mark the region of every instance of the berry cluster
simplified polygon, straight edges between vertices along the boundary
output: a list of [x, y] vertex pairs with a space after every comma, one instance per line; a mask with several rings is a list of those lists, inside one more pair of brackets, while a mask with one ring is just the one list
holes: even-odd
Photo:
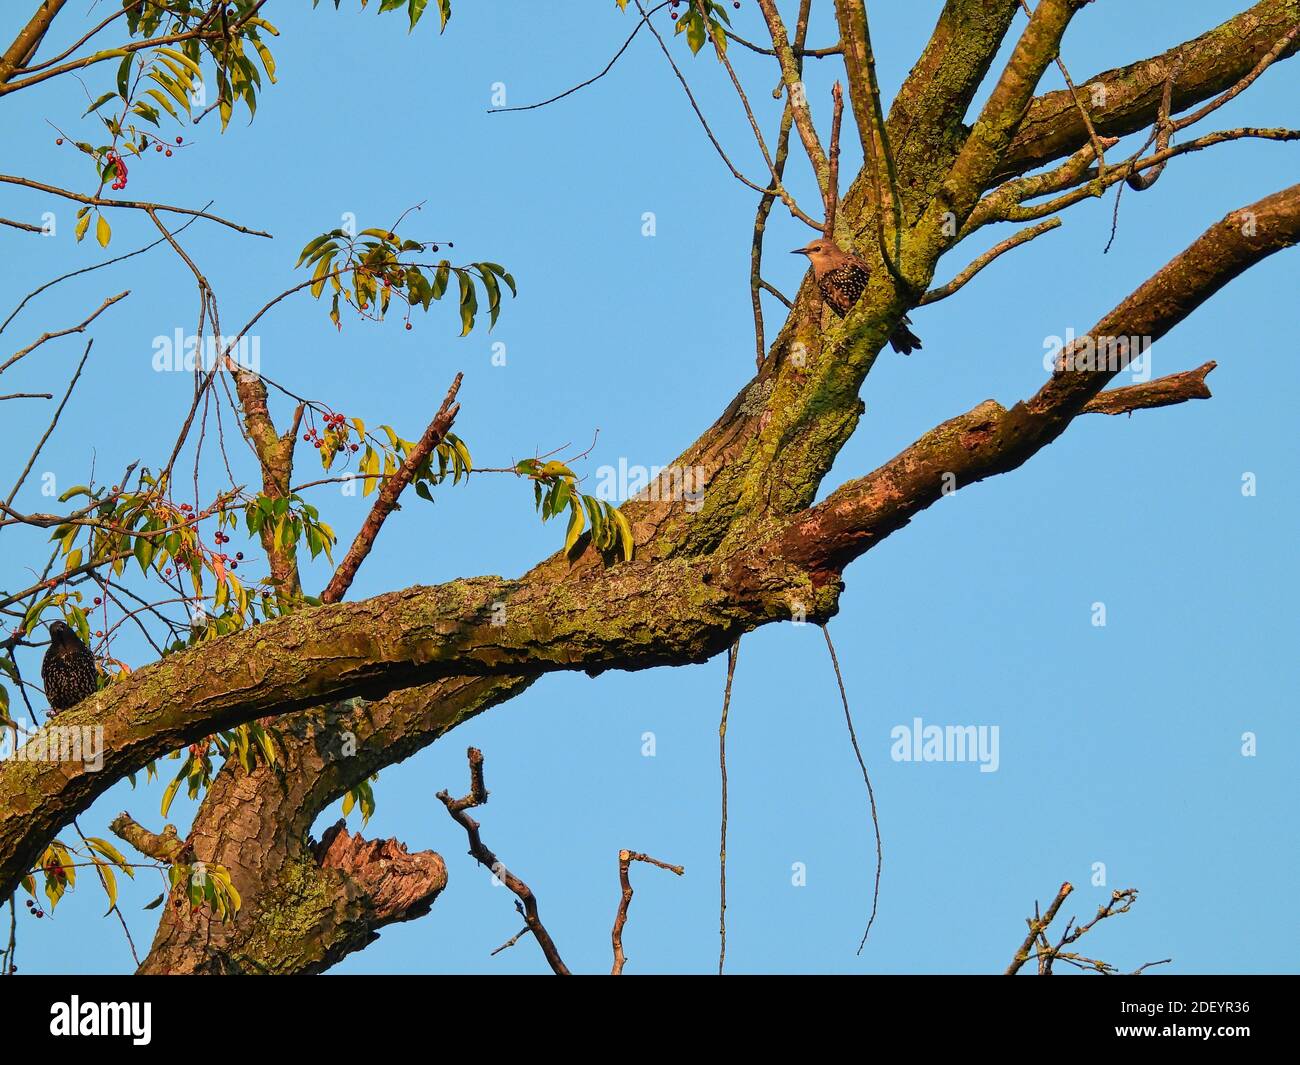
[[44, 911], [36, 907], [35, 903], [30, 898], [24, 901], [30, 914], [35, 918], [39, 919], [45, 916]]
[[[118, 151], [111, 147], [105, 150], [104, 155], [105, 167], [114, 166], [116, 177], [111, 186], [114, 190], [120, 190], [126, 187], [128, 174], [126, 164]], [[173, 153], [172, 149], [166, 146], [161, 139], [154, 138], [153, 145], [156, 152], [165, 154], [165, 157], [171, 157]], [[147, 134], [142, 136], [136, 153], [142, 153], [147, 150], [151, 143]], [[55, 144], [61, 147], [64, 143], [64, 137], [56, 137]], [[184, 143], [182, 137], [176, 136], [175, 143], [178, 147]]]
[[[346, 416], [339, 413], [332, 413], [324, 416], [326, 434], [332, 433], [341, 438], [345, 438], [348, 432]], [[318, 450], [325, 446], [326, 440], [315, 427], [310, 427], [303, 435], [304, 442], [310, 443]], [[340, 447], [347, 447], [350, 451], [356, 453], [359, 449], [359, 445], [355, 443], [350, 444], [340, 443]], [[366, 309], [364, 303], [361, 309]]]
[[116, 150], [108, 147], [105, 154], [106, 163], [115, 167], [116, 178], [110, 187], [115, 191], [126, 188], [128, 172], [124, 161]]

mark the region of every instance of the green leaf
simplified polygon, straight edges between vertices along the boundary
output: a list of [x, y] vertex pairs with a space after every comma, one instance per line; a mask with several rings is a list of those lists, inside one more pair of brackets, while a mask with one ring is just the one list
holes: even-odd
[[129, 74], [133, 59], [132, 55], [128, 53], [123, 58], [116, 75], [116, 82], [119, 96], [125, 101], [129, 98]]
[[105, 915], [112, 912], [117, 903], [117, 881], [112, 867], [105, 863], [96, 860], [95, 864], [97, 871], [102, 878], [102, 884], [108, 897], [109, 907]]
[[462, 337], [468, 335], [473, 328], [477, 306], [477, 297], [471, 276], [466, 271], [459, 271], [458, 276], [460, 287], [460, 311], [462, 323]]
[[182, 767], [181, 772], [167, 785], [162, 798], [160, 809], [161, 816], [165, 818], [182, 781], [188, 774], [191, 758]]
[[576, 499], [570, 498], [570, 519], [568, 525], [563, 549], [566, 554], [573, 548], [582, 532], [585, 524], [583, 514], [583, 509]]
[[135, 558], [139, 564], [143, 573], [147, 574], [150, 562], [155, 552], [151, 538], [139, 535], [135, 540], [133, 552]]
[[103, 856], [120, 868], [130, 877], [134, 878], [134, 871], [125, 858], [113, 844], [99, 837], [88, 837], [86, 841], [89, 847]]
[[629, 521], [620, 510], [611, 509], [611, 516], [617, 528], [622, 550], [622, 556], [625, 561], [632, 560], [634, 547], [632, 530]]
[[82, 117], [95, 111], [105, 103], [117, 96], [115, 92], [108, 92], [99, 98], [87, 108]]

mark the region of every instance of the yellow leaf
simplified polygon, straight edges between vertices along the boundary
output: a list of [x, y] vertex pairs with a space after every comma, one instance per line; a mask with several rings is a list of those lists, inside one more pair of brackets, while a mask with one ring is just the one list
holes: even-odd
[[111, 238], [111, 228], [105, 216], [101, 213], [98, 217], [96, 225], [96, 238], [101, 247], [106, 248], [110, 242]]

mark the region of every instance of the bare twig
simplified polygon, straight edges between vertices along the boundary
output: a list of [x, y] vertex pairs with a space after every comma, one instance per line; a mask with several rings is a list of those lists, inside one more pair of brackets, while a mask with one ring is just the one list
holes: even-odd
[[[792, 302], [761, 277], [763, 247], [767, 222], [778, 191], [773, 187], [766, 191], [761, 198], [756, 213], [751, 245], [750, 284], [752, 305], [755, 327], [756, 364], [760, 370], [766, 357], [766, 343], [761, 294], [764, 290], [778, 298], [788, 308], [792, 308]], [[778, 133], [774, 162], [775, 174], [778, 183], [783, 179], [789, 153], [790, 138], [794, 120], [794, 111], [791, 100], [787, 95]], [[812, 0], [801, 0], [797, 19], [794, 46], [796, 56], [801, 53], [807, 30]], [[778, 86], [776, 93], [780, 94], [782, 86]], [[798, 65], [802, 71], [802, 61]]]
[[129, 295], [129, 290], [108, 298], [80, 324], [66, 329], [45, 333], [31, 344], [17, 352], [0, 365], [0, 374], [47, 341], [76, 333], [81, 333], [107, 308]]
[[244, 234], [268, 238], [272, 237], [270, 233], [252, 229], [205, 211], [157, 203], [88, 196], [23, 177], [0, 174], [0, 183], [12, 184], [44, 192], [91, 206], [165, 212], [203, 218]]
[[853, 751], [860, 767], [867, 788], [876, 846], [876, 867], [871, 912], [857, 954], [861, 953], [877, 914], [879, 897], [880, 882], [883, 869], [883, 849], [874, 791], [856, 735], [844, 682], [837, 657], [827, 624], [822, 624], [822, 629], [830, 654], [840, 692]]
[[15, 498], [41, 451], [56, 427], [69, 399], [78, 381], [93, 346], [93, 338], [87, 344], [83, 355], [60, 403], [51, 420], [49, 425], [30, 456], [23, 470], [6, 499], [6, 507], [12, 506]]
[[728, 809], [728, 785], [726, 755], [726, 737], [733, 680], [740, 643], [738, 639], [729, 650], [724, 700], [719, 727], [719, 753], [721, 784], [720, 856], [720, 899], [719, 908], [720, 948], [718, 972], [723, 973], [726, 949], [726, 876]]
[[437, 793], [437, 797], [444, 805], [453, 819], [465, 829], [469, 842], [469, 853], [476, 861], [485, 866], [515, 894], [528, 928], [536, 939], [555, 975], [569, 975], [569, 971], [561, 959], [557, 948], [540, 919], [536, 897], [526, 884], [504, 867], [497, 857], [481, 840], [479, 823], [464, 811], [487, 803], [489, 795], [484, 782], [482, 751], [471, 746], [468, 751], [471, 787], [468, 793], [460, 799], [453, 799], [445, 789]]
[[[755, 191], [765, 193], [768, 189], [750, 180], [734, 165], [714, 133], [679, 67], [659, 32], [652, 22], [647, 23], [661, 50], [686, 94], [691, 106], [715, 150], [734, 177], [743, 184]], [[822, 226], [799, 208], [792, 195], [782, 185], [778, 190], [778, 195], [792, 215], [819, 232]], [[640, 0], [634, 0], [644, 19], [648, 16]]]
[[[1118, 969], [1109, 963], [1064, 949], [1078, 941], [1101, 921], [1129, 911], [1136, 900], [1138, 893], [1136, 889], [1113, 890], [1110, 900], [1100, 907], [1092, 920], [1076, 927], [1072, 918], [1067, 921], [1063, 934], [1054, 946], [1045, 935], [1065, 898], [1074, 890], [1068, 882], [1063, 884], [1056, 898], [1045, 915], [1041, 915], [1036, 903], [1034, 916], [1028, 919], [1029, 933], [1004, 975], [1015, 975], [1027, 960], [1036, 960], [1039, 975], [1052, 975], [1054, 963], [1059, 960], [1083, 970], [1105, 975], [1119, 973]], [[1143, 964], [1129, 975], [1138, 975], [1151, 966], [1169, 963], [1173, 960], [1168, 958]]]
[[642, 27], [648, 23], [649, 17], [668, 5], [672, 0], [664, 0], [660, 4], [643, 13], [636, 26], [606, 66], [596, 75], [548, 99], [536, 103], [520, 106], [493, 108], [487, 109], [490, 114], [535, 110], [549, 105], [565, 98], [594, 83], [607, 75], [626, 51], [638, 34]]
[[1213, 398], [1205, 380], [1206, 376], [1217, 367], [1212, 359], [1196, 369], [1168, 375], [1145, 382], [1101, 392], [1082, 407], [1082, 413], [1098, 413], [1112, 415], [1129, 413], [1141, 409], [1151, 409], [1189, 401]]
[[949, 297], [959, 290], [988, 265], [1003, 254], [1045, 233], [1060, 227], [1062, 220], [1056, 217], [1020, 231], [989, 249], [974, 260], [948, 283], [931, 290], [924, 295], [918, 305], [927, 305]]
[[415, 446], [409, 451], [397, 473], [384, 481], [371, 511], [320, 598], [326, 603], [338, 602], [345, 595], [362, 563], [371, 551], [375, 540], [385, 521], [397, 504], [398, 498], [436, 447], [443, 442], [460, 409], [455, 399], [464, 376], [458, 372], [437, 413]]
[[1045, 919], [1035, 918], [1028, 919], [1029, 931], [1025, 939], [1013, 958], [1004, 975], [1015, 975], [1029, 958], [1041, 931], [1051, 924], [1064, 901], [1074, 890], [1073, 885], [1064, 881], [1049, 908]]
[[684, 867], [667, 863], [639, 852], [635, 852], [624, 849], [619, 852], [619, 870], [621, 890], [620, 901], [611, 935], [614, 961], [611, 975], [621, 975], [626, 961], [623, 948], [622, 935], [626, 923], [633, 892], [630, 879], [630, 865], [632, 861], [639, 861], [654, 865], [672, 872], [680, 877], [685, 873]]

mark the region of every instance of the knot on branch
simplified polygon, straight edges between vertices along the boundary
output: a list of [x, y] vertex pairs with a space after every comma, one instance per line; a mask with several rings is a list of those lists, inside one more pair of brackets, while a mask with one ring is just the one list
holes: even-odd
[[155, 833], [143, 827], [124, 811], [110, 823], [110, 830], [142, 854], [168, 864], [186, 864], [194, 862], [193, 845], [187, 840], [181, 840], [174, 825], [167, 824], [161, 833]]
[[360, 834], [350, 835], [341, 819], [326, 831], [314, 850], [315, 858], [322, 869], [334, 869], [344, 873], [371, 899], [379, 923], [411, 920], [424, 915], [447, 884], [447, 868], [441, 856], [432, 851], [408, 852], [404, 844], [395, 839], [365, 840]]

